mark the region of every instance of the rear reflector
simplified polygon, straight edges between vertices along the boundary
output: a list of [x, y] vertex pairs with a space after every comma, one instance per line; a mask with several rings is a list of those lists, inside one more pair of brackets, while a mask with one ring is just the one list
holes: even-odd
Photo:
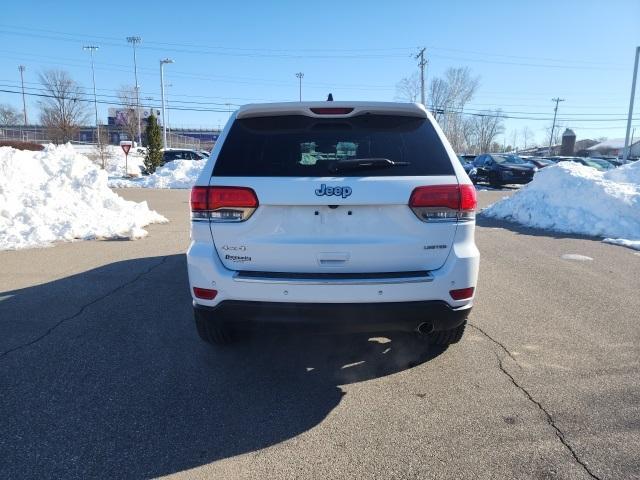
[[418, 187], [413, 190], [409, 200], [409, 205], [417, 216], [424, 221], [444, 221], [469, 220], [475, 218], [475, 210], [477, 206], [476, 191], [474, 185], [465, 185], [452, 184], [448, 185], [435, 185]]
[[319, 108], [309, 108], [314, 113], [320, 115], [345, 115], [351, 113], [355, 108], [341, 107], [321, 107]]
[[235, 222], [247, 220], [259, 205], [258, 199], [255, 193], [251, 188], [230, 186], [209, 186], [207, 187], [194, 187], [191, 191], [191, 205], [192, 219], [197, 220], [207, 220], [227, 222]]
[[193, 287], [193, 290], [195, 297], [202, 299], [209, 300], [213, 300], [217, 295], [217, 290], [200, 288], [198, 287]]
[[474, 293], [474, 287], [470, 287], [466, 288], [453, 290], [450, 291], [450, 296], [455, 300], [460, 300], [467, 299], [472, 297]]

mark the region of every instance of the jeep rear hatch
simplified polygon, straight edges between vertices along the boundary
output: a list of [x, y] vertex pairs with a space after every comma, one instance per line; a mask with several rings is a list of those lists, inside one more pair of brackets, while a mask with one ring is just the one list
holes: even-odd
[[[213, 199], [208, 206], [212, 234], [216, 249], [225, 266], [233, 270], [304, 273], [338, 272], [349, 273], [421, 271], [436, 269], [443, 265], [453, 242], [462, 196], [449, 156], [429, 119], [417, 116], [365, 114], [355, 116], [322, 118], [322, 114], [250, 117], [236, 120], [230, 130], [214, 166], [208, 193]], [[419, 197], [411, 195], [422, 187]]]

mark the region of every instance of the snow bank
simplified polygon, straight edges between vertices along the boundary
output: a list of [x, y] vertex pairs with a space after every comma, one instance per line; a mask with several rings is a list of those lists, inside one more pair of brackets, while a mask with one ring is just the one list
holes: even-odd
[[194, 185], [201, 171], [206, 164], [206, 160], [176, 160], [167, 163], [156, 171], [154, 174], [137, 179], [129, 179], [109, 178], [109, 185], [113, 188], [127, 188], [131, 187], [154, 188], [177, 189], [189, 189]]
[[113, 192], [107, 185], [107, 175], [86, 157], [77, 153], [71, 145], [57, 147], [50, 145], [42, 152], [22, 151], [7, 147], [0, 147], [0, 250], [45, 246], [57, 241], [69, 241], [75, 239], [110, 238], [142, 238], [148, 233], [142, 228], [150, 223], [163, 223], [168, 221], [164, 217], [149, 209], [146, 202], [138, 203], [125, 200]]
[[491, 217], [514, 221], [524, 225], [562, 232], [607, 237], [607, 242], [621, 244], [635, 248], [640, 248], [640, 161], [604, 173], [592, 168], [571, 162], [562, 162], [557, 165], [544, 168], [537, 173], [533, 181], [510, 197], [502, 200], [484, 210], [481, 214]]
[[629, 183], [637, 185], [640, 185], [640, 160], [614, 169], [609, 170], [604, 173], [604, 177], [609, 180], [621, 183]]

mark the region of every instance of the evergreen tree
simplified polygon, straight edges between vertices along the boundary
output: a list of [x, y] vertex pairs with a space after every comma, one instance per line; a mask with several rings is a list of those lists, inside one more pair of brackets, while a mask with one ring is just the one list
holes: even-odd
[[161, 134], [160, 128], [157, 122], [157, 119], [152, 113], [148, 118], [145, 132], [147, 141], [147, 149], [144, 160], [144, 164], [146, 169], [149, 174], [153, 174], [157, 168], [161, 165], [163, 157]]

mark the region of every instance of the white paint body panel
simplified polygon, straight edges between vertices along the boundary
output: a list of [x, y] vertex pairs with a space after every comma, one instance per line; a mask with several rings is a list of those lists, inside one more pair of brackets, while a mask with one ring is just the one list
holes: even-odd
[[[453, 301], [448, 292], [453, 289], [476, 286], [480, 256], [474, 242], [474, 221], [426, 223], [418, 219], [407, 204], [414, 187], [441, 184], [472, 184], [438, 125], [420, 104], [344, 102], [288, 103], [244, 106], [231, 116], [196, 184], [200, 186], [219, 185], [250, 187], [256, 192], [260, 205], [250, 219], [239, 223], [192, 222], [191, 243], [187, 254], [190, 285], [218, 290], [218, 296], [212, 301], [197, 299], [200, 305], [213, 306], [224, 300], [237, 300], [275, 302], [336, 303], [389, 302], [443, 300], [455, 307], [469, 305], [473, 300]], [[426, 118], [433, 124], [451, 160], [455, 174], [450, 176], [366, 177], [211, 177], [214, 165], [230, 127], [237, 117], [303, 114], [311, 116], [310, 107], [335, 107], [346, 106], [354, 107], [353, 115], [363, 112], [416, 116]], [[421, 282], [335, 285], [298, 282], [244, 282], [234, 279], [237, 270], [302, 273], [373, 273], [429, 270], [433, 281]], [[314, 191], [323, 184], [330, 186], [349, 186], [353, 192], [346, 199], [340, 196], [318, 197]], [[435, 245], [447, 248], [426, 248]], [[233, 256], [252, 259], [239, 260]]]

